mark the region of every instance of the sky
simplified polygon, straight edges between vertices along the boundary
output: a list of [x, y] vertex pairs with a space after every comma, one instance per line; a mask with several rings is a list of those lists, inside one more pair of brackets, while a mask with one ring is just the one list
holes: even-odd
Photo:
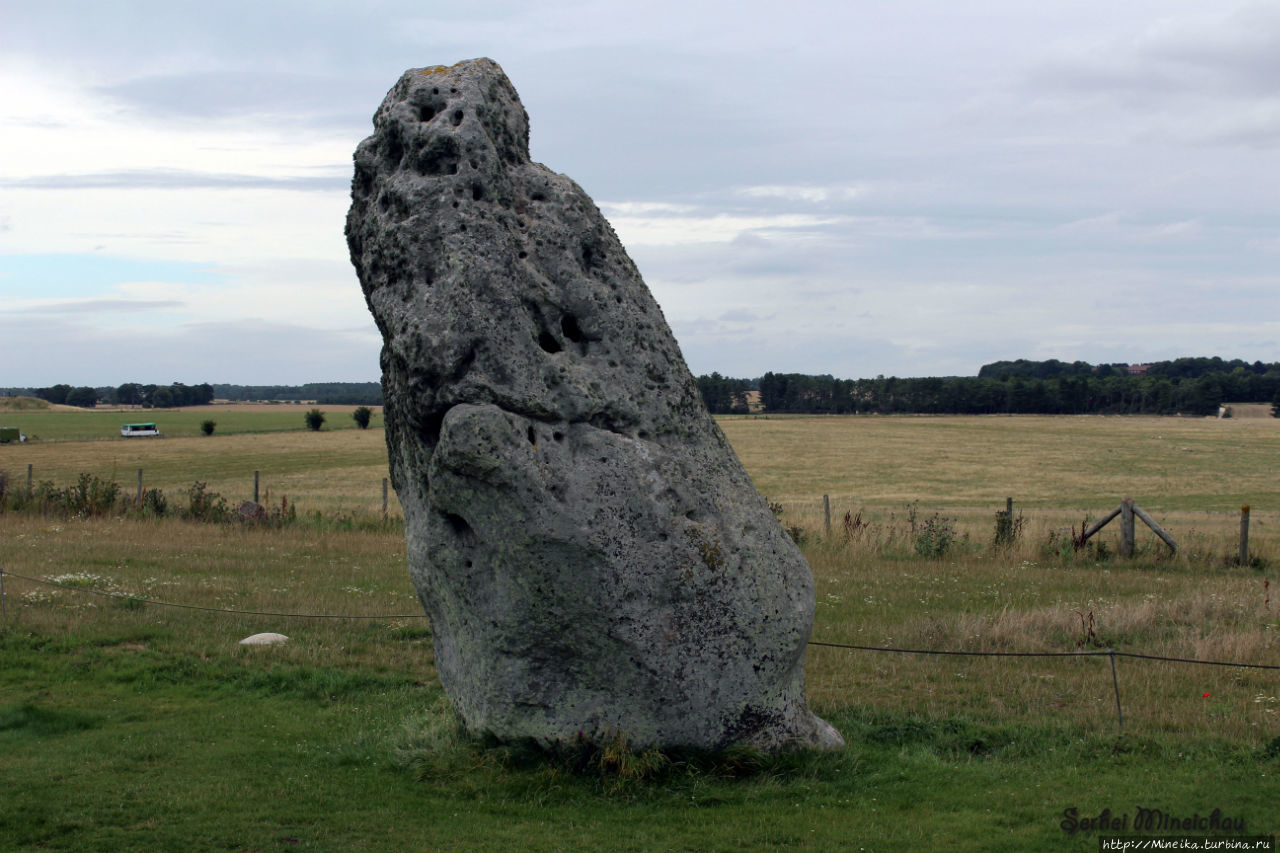
[[541, 2], [271, 2], [102, 2], [0, 0], [0, 387], [158, 383], [289, 384], [378, 380], [380, 337], [364, 304], [343, 237], [355, 145], [372, 132], [371, 115], [404, 70], [486, 56], [503, 66], [530, 115], [532, 159], [576, 180], [600, 206], [656, 296], [693, 372], [753, 378], [769, 371], [856, 377], [974, 375], [988, 361], [1022, 358], [1139, 363], [1191, 355], [1280, 362], [1280, 3], [1225, 0], [965, 0]]

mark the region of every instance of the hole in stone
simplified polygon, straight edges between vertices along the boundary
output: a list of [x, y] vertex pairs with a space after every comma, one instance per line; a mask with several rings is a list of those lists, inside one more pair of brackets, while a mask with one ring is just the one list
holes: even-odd
[[422, 176], [457, 174], [460, 155], [458, 144], [452, 137], [431, 137], [415, 154], [412, 161], [415, 169]]
[[387, 161], [394, 167], [398, 167], [404, 155], [405, 151], [404, 145], [397, 127], [393, 126], [392, 130], [387, 135], [387, 141], [385, 151]]
[[459, 230], [463, 232], [467, 231], [467, 226], [464, 222], [459, 225]]
[[452, 204], [453, 208], [457, 208], [460, 206], [458, 201], [454, 201]]
[[368, 195], [372, 190], [374, 182], [374, 175], [370, 171], [368, 166], [361, 162], [357, 162], [355, 170], [354, 186], [356, 191], [359, 196], [364, 197]]
[[576, 317], [571, 314], [566, 314], [561, 321], [561, 328], [564, 335], [567, 339], [575, 343], [580, 343], [584, 337]]
[[438, 95], [439, 93], [439, 88], [437, 87], [433, 87], [432, 92], [432, 94]]
[[456, 128], [462, 122], [464, 115], [463, 110], [455, 110], [451, 116], [451, 122]]
[[527, 429], [527, 435], [528, 441], [532, 444], [536, 445], [537, 441], [536, 433], [534, 428], [531, 424]]
[[484, 194], [483, 187], [479, 184], [472, 184], [472, 196], [473, 200], [478, 201], [482, 199]]
[[545, 351], [549, 353], [556, 353], [562, 351], [562, 346], [550, 332], [543, 330], [538, 337], [538, 345]]
[[459, 536], [464, 536], [471, 533], [472, 529], [465, 519], [456, 514], [450, 513], [444, 513], [444, 518], [453, 533]]
[[564, 439], [564, 433], [557, 431], [553, 432], [553, 437], [554, 441], [558, 442], [562, 442]]
[[381, 212], [385, 214], [390, 209], [390, 197], [388, 193], [384, 192], [379, 196], [378, 202], [378, 206]]
[[473, 158], [468, 161], [470, 165], [473, 170], [478, 169], [478, 161]]
[[418, 111], [419, 122], [429, 122], [436, 114], [436, 110], [431, 105], [420, 105]]
[[528, 253], [523, 251], [522, 251], [517, 254], [520, 259], [524, 259], [528, 257]]

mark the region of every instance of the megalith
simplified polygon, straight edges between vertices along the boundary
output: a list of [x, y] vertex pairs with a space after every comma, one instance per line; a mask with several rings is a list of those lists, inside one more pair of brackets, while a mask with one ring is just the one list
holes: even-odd
[[495, 62], [479, 59], [406, 71], [374, 114], [374, 134], [358, 145], [346, 231], [351, 257], [383, 342], [381, 361], [390, 474], [405, 512], [409, 571], [430, 621], [439, 676], [452, 703], [471, 732], [543, 743], [622, 736], [633, 746], [720, 748], [741, 743], [769, 750], [840, 745], [840, 734], [810, 711], [804, 694], [803, 663], [813, 618], [813, 581], [807, 563], [756, 490], [710, 415], [655, 300], [608, 223], [577, 183], [530, 160], [528, 118], [515, 89]]

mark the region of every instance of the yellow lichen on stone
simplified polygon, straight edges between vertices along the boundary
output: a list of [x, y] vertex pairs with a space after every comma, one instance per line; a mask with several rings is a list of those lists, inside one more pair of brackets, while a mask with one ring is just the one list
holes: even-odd
[[424, 76], [447, 73], [450, 69], [448, 67], [441, 65], [436, 65], [424, 69], [419, 73]]

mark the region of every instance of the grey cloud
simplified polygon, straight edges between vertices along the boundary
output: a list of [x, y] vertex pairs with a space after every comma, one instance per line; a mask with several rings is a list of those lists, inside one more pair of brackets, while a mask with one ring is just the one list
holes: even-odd
[[188, 304], [180, 300], [86, 299], [51, 303], [14, 309], [9, 309], [9, 313], [52, 315], [65, 315], [111, 313], [145, 313], [170, 309], [184, 309]]
[[360, 76], [324, 76], [257, 70], [211, 71], [148, 76], [97, 88], [98, 92], [127, 108], [152, 117], [194, 120], [217, 120], [242, 117], [266, 118], [295, 121], [301, 119], [310, 125], [350, 128], [354, 133], [364, 129], [375, 106], [385, 93], [387, 82], [373, 82]]
[[[41, 353], [41, 358], [20, 359], [11, 372], [13, 385], [37, 387], [62, 382], [94, 386], [118, 384], [126, 379], [143, 382], [226, 382], [244, 384], [288, 384], [318, 381], [376, 381], [379, 375], [379, 338], [371, 323], [368, 330], [330, 330], [252, 320], [141, 329], [98, 326], [82, 314], [74, 317], [13, 316], [0, 313], [0, 340], [4, 340], [6, 353]], [[166, 353], [164, 360], [137, 360], [125, 364], [116, 359], [104, 359], [101, 354], [140, 350]]]
[[0, 186], [18, 189], [76, 190], [97, 189], [259, 189], [319, 192], [348, 191], [350, 186], [350, 176], [327, 175], [272, 177], [244, 174], [205, 172], [171, 169], [132, 169], [90, 173], [50, 174], [0, 180]]

